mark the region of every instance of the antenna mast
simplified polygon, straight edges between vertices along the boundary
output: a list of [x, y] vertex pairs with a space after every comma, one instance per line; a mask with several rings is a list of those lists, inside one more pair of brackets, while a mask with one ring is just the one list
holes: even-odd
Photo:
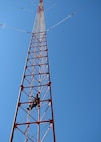
[[44, 13], [43, 0], [40, 0], [39, 3], [35, 21], [33, 28], [29, 47], [25, 65], [24, 72], [22, 80], [18, 97], [14, 119], [13, 123], [9, 142], [37, 142], [56, 142], [55, 132], [54, 123], [54, 118], [52, 100], [51, 82], [50, 77], [49, 63], [48, 56], [48, 51], [46, 37], [46, 30], [45, 26]]

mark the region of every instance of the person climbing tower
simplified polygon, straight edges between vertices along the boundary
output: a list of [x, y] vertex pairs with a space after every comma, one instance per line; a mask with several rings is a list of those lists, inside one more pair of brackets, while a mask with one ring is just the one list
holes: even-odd
[[40, 99], [37, 93], [36, 97], [32, 100], [32, 102], [27, 109], [30, 110], [34, 109], [32, 108], [35, 107], [39, 104]]

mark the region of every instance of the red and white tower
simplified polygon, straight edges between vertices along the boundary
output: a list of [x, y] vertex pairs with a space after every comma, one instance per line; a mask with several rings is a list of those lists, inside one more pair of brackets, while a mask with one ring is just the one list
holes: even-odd
[[40, 0], [39, 3], [35, 21], [31, 37], [30, 44], [26, 60], [22, 82], [20, 88], [16, 109], [15, 115], [9, 142], [56, 142], [55, 132], [54, 123], [54, 118], [52, 100], [51, 82], [50, 77], [49, 63], [48, 56], [48, 51], [46, 37], [46, 30], [45, 26], [44, 13], [43, 0]]

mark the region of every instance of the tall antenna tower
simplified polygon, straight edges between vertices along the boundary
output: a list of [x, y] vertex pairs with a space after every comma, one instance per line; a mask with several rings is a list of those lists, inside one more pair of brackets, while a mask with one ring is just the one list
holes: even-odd
[[46, 37], [46, 30], [45, 26], [44, 13], [43, 0], [40, 0], [39, 3], [35, 21], [31, 37], [30, 44], [26, 60], [25, 69], [24, 67], [24, 72], [18, 98], [18, 101], [16, 107], [15, 115], [9, 142], [56, 142], [55, 132], [54, 123], [54, 118], [52, 100], [52, 93], [51, 89], [50, 72], [49, 68], [48, 51]]

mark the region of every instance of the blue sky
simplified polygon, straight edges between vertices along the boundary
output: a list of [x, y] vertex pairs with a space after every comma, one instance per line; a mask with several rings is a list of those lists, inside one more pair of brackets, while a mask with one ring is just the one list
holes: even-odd
[[[88, 0], [54, 0], [56, 1], [49, 0], [45, 0], [45, 6], [46, 26], [48, 28], [55, 24], [62, 19], [72, 12], [76, 12], [75, 16], [61, 24], [49, 32], [47, 32], [47, 39], [49, 51], [49, 57], [51, 73], [53, 101], [55, 118], [55, 125], [57, 142], [101, 142], [101, 54], [101, 0], [95, 0], [97, 1], [92, 0], [86, 1]], [[19, 88], [21, 82], [25, 60], [30, 39], [30, 35], [7, 28], [1, 29], [0, 30], [0, 94], [1, 98], [0, 109], [0, 141], [8, 142], [12, 125]], [[36, 11], [37, 7], [37, 0], [15, 0], [17, 1], [11, 0], [8, 1], [4, 0], [0, 0], [0, 23], [5, 23], [6, 25], [16, 27], [27, 31], [31, 31], [33, 26]], [[33, 13], [21, 10], [22, 7], [28, 9], [33, 10]], [[56, 5], [50, 8], [55, 2]]]

